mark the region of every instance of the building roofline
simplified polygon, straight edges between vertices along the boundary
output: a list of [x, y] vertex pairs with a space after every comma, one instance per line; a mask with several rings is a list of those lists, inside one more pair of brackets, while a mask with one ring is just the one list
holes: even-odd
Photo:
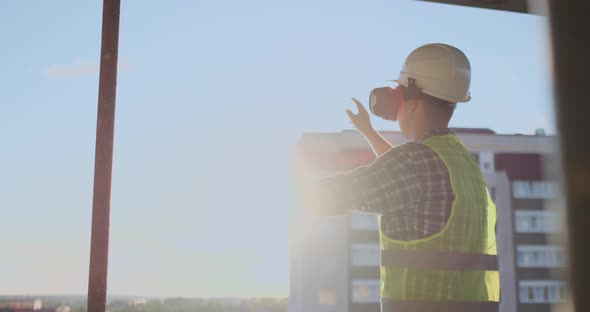
[[[546, 154], [556, 152], [557, 136], [547, 135], [505, 134], [497, 134], [491, 130], [483, 128], [475, 128], [474, 132], [466, 131], [467, 128], [451, 128], [469, 149], [475, 152], [482, 151], [489, 151], [501, 153], [537, 153]], [[297, 144], [298, 148], [303, 148], [307, 150], [313, 150], [317, 152], [336, 152], [344, 150], [359, 150], [370, 149], [362, 135], [356, 130], [350, 129], [346, 129], [339, 132], [303, 132]], [[394, 145], [402, 144], [408, 141], [402, 136], [400, 131], [378, 131], [378, 132]], [[454, 129], [460, 129], [460, 131], [454, 131]]]
[[[500, 136], [507, 137], [544, 137], [555, 138], [555, 135], [540, 135], [532, 134], [510, 133], [497, 133], [491, 129], [485, 128], [459, 128], [451, 127], [450, 130], [457, 134], [466, 135], [464, 134], [475, 135]], [[359, 132], [354, 129], [344, 129], [339, 131], [330, 131], [326, 132], [316, 131], [309, 131], [303, 132], [303, 135], [332, 135], [346, 133], [355, 132]], [[385, 130], [378, 130], [376, 131], [382, 134], [401, 134], [401, 131]], [[476, 131], [470, 131], [471, 129]]]

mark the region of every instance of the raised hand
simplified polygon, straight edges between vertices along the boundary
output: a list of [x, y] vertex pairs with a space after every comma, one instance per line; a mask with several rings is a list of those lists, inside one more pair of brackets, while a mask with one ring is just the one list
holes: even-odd
[[374, 131], [372, 127], [369, 114], [362, 104], [354, 98], [351, 98], [356, 105], [358, 110], [358, 114], [354, 114], [350, 109], [345, 110], [351, 122], [354, 126], [361, 134], [366, 135], [371, 132]]

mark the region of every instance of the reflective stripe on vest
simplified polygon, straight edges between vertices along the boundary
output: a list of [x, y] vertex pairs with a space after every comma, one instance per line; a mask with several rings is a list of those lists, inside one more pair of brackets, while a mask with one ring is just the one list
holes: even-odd
[[382, 298], [381, 303], [381, 312], [398, 312], [402, 311], [421, 312], [499, 312], [499, 303], [491, 301], [480, 302], [462, 301], [447, 301], [429, 302], [411, 301], [393, 300], [395, 299]]
[[498, 271], [498, 260], [497, 255], [459, 253], [430, 251], [426, 250], [381, 250], [381, 267], [400, 267], [426, 269], [449, 270], [481, 270]]

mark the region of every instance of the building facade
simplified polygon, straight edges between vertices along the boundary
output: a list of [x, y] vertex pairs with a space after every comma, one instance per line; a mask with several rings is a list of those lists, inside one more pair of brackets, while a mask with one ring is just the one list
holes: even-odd
[[[499, 135], [488, 129], [453, 129], [478, 163], [498, 210], [497, 235], [501, 276], [501, 312], [551, 311], [552, 304], [558, 304], [565, 299], [564, 255], [561, 243], [562, 220], [559, 208], [558, 190], [555, 181], [559, 161], [554, 156], [554, 138], [543, 135]], [[290, 311], [379, 311], [380, 304], [379, 253], [379, 234], [376, 216], [355, 211], [346, 216], [326, 217], [313, 216], [300, 207], [295, 207], [291, 231], [291, 280]], [[355, 131], [344, 131], [340, 133], [305, 133], [298, 144], [295, 158], [294, 177], [304, 174], [315, 179], [349, 170], [362, 165], [370, 164], [375, 157], [363, 137]], [[382, 132], [383, 136], [394, 145], [406, 142], [399, 132]]]

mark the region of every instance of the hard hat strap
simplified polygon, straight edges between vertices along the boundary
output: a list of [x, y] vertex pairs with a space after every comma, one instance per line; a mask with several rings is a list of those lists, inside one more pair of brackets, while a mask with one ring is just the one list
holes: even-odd
[[405, 93], [406, 97], [406, 100], [415, 100], [420, 98], [422, 94], [422, 90], [421, 89], [417, 87], [415, 78], [408, 78], [408, 85], [407, 89]]

